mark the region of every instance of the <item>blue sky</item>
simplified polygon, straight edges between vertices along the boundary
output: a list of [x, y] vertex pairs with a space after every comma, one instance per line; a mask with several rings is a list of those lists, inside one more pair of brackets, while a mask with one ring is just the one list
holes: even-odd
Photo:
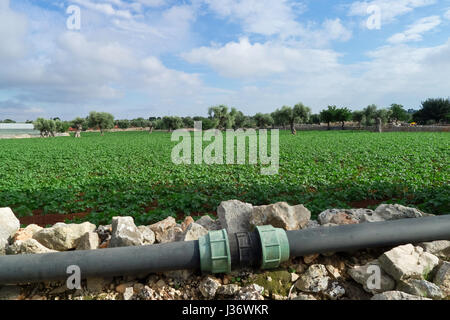
[[[209, 105], [227, 104], [251, 115], [260, 112], [270, 112], [284, 105], [293, 105], [301, 101], [317, 112], [331, 104], [359, 109], [373, 103], [383, 108], [393, 103], [401, 103], [407, 108], [419, 108], [420, 102], [429, 97], [449, 97], [450, 90], [450, 0], [399, 0], [347, 1], [313, 0], [298, 1], [284, 0], [86, 0], [56, 1], [0, 0], [0, 119], [11, 118], [21, 121], [38, 117], [58, 117], [69, 120], [77, 116], [85, 116], [91, 110], [112, 112], [116, 118], [126, 118], [173, 115], [206, 115]], [[80, 9], [81, 29], [68, 30], [66, 9], [72, 4]]]

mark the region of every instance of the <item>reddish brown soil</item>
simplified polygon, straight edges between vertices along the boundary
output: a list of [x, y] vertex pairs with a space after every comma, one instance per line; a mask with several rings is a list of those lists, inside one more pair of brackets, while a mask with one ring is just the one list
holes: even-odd
[[348, 203], [350, 207], [355, 208], [366, 208], [370, 206], [376, 206], [385, 202], [390, 199], [382, 199], [378, 200], [372, 199], [368, 199], [364, 200], [356, 201]]
[[[83, 218], [87, 216], [90, 212], [89, 211], [85, 212], [69, 214], [48, 214], [44, 215], [43, 210], [39, 209], [33, 211], [33, 216], [19, 217], [20, 223], [24, 225], [35, 224], [44, 227], [48, 225], [52, 225], [59, 222], [64, 222], [67, 220], [73, 220], [77, 218]], [[367, 199], [363, 200], [349, 202], [348, 205], [352, 208], [366, 208], [370, 206], [376, 206], [385, 202], [391, 199], [381, 199], [377, 200], [373, 199]], [[191, 213], [190, 216], [195, 217], [199, 217], [208, 214], [212, 216], [217, 216], [217, 214], [214, 210], [209, 212], [200, 212]], [[150, 212], [158, 207], [158, 201], [156, 200], [149, 204], [145, 208], [145, 212]], [[179, 220], [184, 220], [187, 215], [182, 212], [178, 212], [176, 219]], [[208, 209], [205, 205], [205, 209]]]
[[72, 220], [76, 218], [84, 218], [90, 213], [86, 212], [81, 213], [65, 214], [54, 214], [40, 215], [36, 215], [24, 217], [18, 217], [20, 223], [24, 225], [35, 224], [44, 227], [48, 225], [52, 225], [59, 222], [64, 222], [67, 220]]
[[159, 201], [155, 200], [154, 201], [146, 206], [145, 207], [145, 212], [147, 213], [151, 211], [156, 209], [158, 206], [158, 202]]

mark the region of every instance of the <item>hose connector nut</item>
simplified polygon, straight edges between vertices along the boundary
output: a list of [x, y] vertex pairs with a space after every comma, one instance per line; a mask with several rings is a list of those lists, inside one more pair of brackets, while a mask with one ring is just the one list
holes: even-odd
[[209, 273], [227, 273], [231, 272], [231, 256], [228, 235], [226, 229], [221, 229], [223, 230], [211, 231], [206, 235], [199, 238], [200, 261], [201, 267], [202, 272]]
[[264, 226], [257, 226], [256, 229], [259, 235], [261, 241], [262, 253], [262, 262], [261, 269], [271, 269], [278, 268], [282, 262], [287, 261], [289, 257], [290, 252], [288, 239], [286, 233], [283, 229], [279, 228], [275, 228], [269, 224]]

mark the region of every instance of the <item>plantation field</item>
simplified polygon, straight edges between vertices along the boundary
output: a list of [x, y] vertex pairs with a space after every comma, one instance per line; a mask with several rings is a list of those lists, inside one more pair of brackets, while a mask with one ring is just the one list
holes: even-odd
[[63, 138], [12, 140], [0, 140], [0, 207], [10, 206], [20, 216], [57, 213], [61, 214], [85, 212], [91, 213], [85, 218], [97, 224], [107, 224], [114, 215], [134, 215], [137, 224], [148, 224], [170, 215], [181, 219], [184, 215], [214, 213], [219, 203], [224, 200], [237, 199], [257, 205], [286, 201], [292, 204], [302, 203], [315, 214], [329, 208], [345, 208], [382, 202], [403, 204], [417, 207], [429, 213], [440, 214], [449, 213], [450, 193], [449, 189], [450, 167], [450, 133], [378, 133], [342, 131], [322, 132], [300, 132], [295, 137], [287, 132], [280, 132], [280, 169], [278, 175], [266, 176], [260, 174], [260, 166], [244, 165], [174, 165], [171, 160], [171, 151], [176, 142], [171, 142], [171, 134], [161, 132], [132, 132], [106, 133], [103, 138], [97, 133], [83, 133], [81, 139]]

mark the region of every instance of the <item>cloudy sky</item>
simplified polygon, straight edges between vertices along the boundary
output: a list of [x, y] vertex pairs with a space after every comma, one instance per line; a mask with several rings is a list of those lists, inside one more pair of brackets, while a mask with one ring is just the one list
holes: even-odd
[[[302, 0], [73, 0], [69, 1], [43, 0], [0, 0], [0, 119], [11, 118], [21, 121], [38, 117], [58, 117], [69, 120], [77, 116], [86, 116], [91, 110], [112, 112], [117, 118], [125, 118], [173, 115], [205, 115], [210, 105], [225, 104], [235, 107], [250, 115], [259, 112], [270, 112], [284, 105], [292, 105], [301, 101], [316, 112], [330, 104], [358, 109], [374, 103], [383, 108], [395, 102], [410, 108], [419, 108], [420, 102], [429, 97], [448, 97], [450, 93], [450, 0], [384, 0], [362, 1]], [[76, 29], [77, 11], [66, 12], [71, 5], [80, 9], [80, 29]]]

